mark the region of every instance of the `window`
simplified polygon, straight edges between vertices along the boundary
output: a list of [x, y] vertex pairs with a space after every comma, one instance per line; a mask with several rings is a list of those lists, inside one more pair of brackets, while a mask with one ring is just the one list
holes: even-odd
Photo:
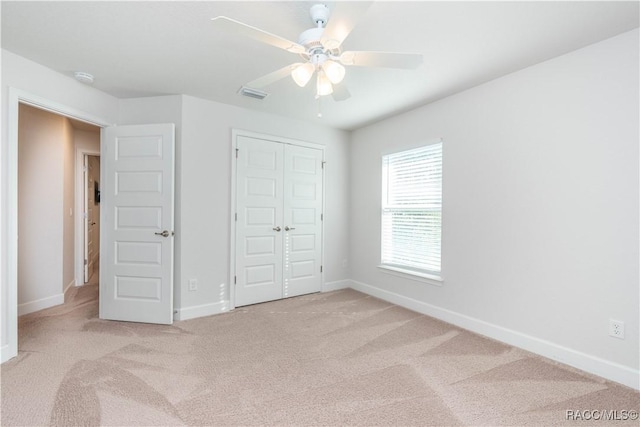
[[440, 279], [441, 271], [441, 223], [442, 201], [442, 141], [422, 147], [383, 156], [382, 173], [383, 177], [382, 190], [382, 240], [381, 267], [424, 277]]

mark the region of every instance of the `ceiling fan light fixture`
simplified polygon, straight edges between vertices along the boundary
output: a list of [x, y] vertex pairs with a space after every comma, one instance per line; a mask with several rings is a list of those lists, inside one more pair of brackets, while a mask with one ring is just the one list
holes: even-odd
[[323, 96], [330, 95], [333, 91], [333, 87], [330, 80], [328, 79], [323, 70], [319, 70], [317, 74], [317, 91], [316, 93], [318, 97]]
[[303, 87], [307, 84], [313, 75], [315, 68], [313, 64], [308, 62], [294, 68], [291, 73], [291, 76], [295, 82], [298, 86]]
[[344, 66], [332, 60], [327, 60], [322, 64], [322, 68], [326, 76], [331, 83], [336, 84], [340, 83], [344, 79], [346, 71]]

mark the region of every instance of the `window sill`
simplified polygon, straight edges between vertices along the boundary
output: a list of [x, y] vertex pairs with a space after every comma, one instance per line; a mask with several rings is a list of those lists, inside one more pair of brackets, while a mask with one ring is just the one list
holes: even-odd
[[406, 269], [384, 265], [379, 265], [378, 269], [383, 273], [400, 277], [407, 279], [430, 284], [436, 286], [443, 286], [443, 278], [440, 276], [424, 273], [422, 273]]

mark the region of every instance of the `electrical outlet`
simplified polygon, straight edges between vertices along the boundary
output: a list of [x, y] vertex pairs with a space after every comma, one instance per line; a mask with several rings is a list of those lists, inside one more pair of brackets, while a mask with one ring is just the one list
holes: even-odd
[[189, 291], [196, 291], [198, 287], [198, 283], [197, 279], [190, 279], [188, 283]]
[[609, 328], [609, 335], [620, 339], [624, 339], [625, 337], [624, 326], [624, 322], [618, 320], [610, 319]]

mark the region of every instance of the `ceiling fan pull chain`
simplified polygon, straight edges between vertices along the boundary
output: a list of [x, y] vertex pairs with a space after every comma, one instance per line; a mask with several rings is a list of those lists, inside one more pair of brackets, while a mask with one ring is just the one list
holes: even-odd
[[317, 116], [318, 118], [322, 118], [321, 105], [321, 97], [318, 96], [317, 99], [317, 103], [318, 109]]

